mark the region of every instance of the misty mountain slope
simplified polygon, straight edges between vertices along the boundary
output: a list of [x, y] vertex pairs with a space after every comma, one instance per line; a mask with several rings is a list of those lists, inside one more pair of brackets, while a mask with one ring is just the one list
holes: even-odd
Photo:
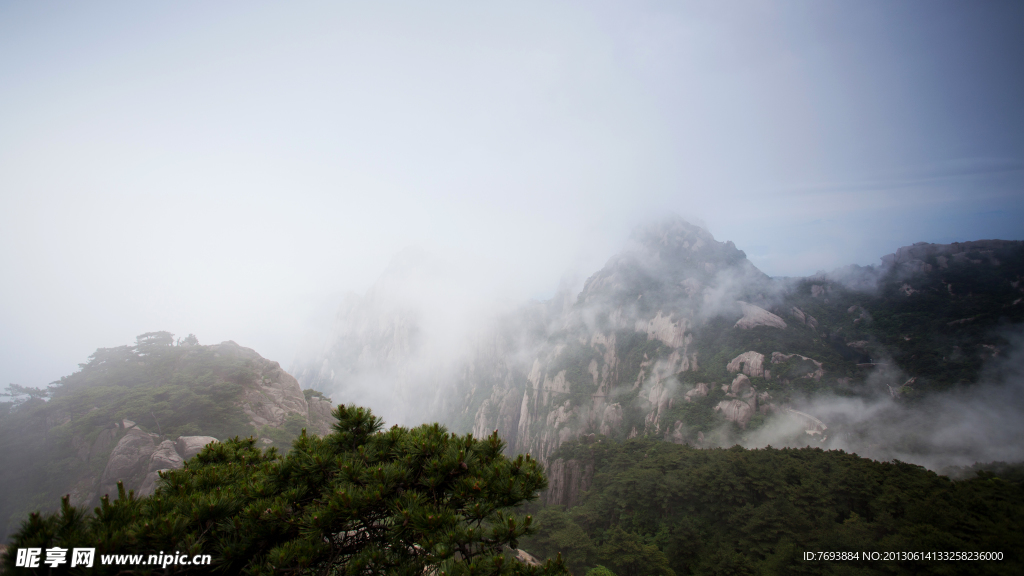
[[304, 427], [314, 434], [327, 434], [333, 421], [330, 401], [311, 391], [303, 392], [295, 379], [282, 370], [278, 364], [232, 342], [202, 347], [191, 338], [176, 345], [168, 332], [140, 335], [136, 345], [97, 350], [79, 371], [52, 384], [47, 391], [50, 399], [34, 398], [4, 405], [0, 420], [0, 459], [6, 463], [0, 471], [0, 483], [5, 489], [0, 499], [0, 519], [6, 534], [32, 510], [51, 508], [61, 495], [70, 493], [75, 505], [93, 505], [103, 494], [116, 494], [119, 479], [129, 488], [146, 494], [153, 491], [159, 470], [179, 467], [207, 443], [236, 436], [259, 436], [262, 446], [276, 445], [286, 449]]
[[[419, 401], [403, 410], [426, 420], [441, 418], [454, 428], [485, 434], [497, 429], [513, 452], [531, 452], [544, 462], [565, 441], [593, 434], [618, 439], [646, 436], [703, 447], [730, 445], [816, 445], [855, 448], [885, 458], [939, 457], [937, 419], [951, 422], [945, 436], [956, 433], [957, 452], [936, 465], [971, 464], [979, 444], [1005, 442], [1007, 434], [985, 438], [988, 432], [950, 412], [953, 388], [968, 390], [986, 379], [987, 368], [1016, 357], [1011, 342], [1022, 321], [1024, 242], [993, 241], [905, 247], [882, 259], [880, 266], [852, 267], [807, 278], [771, 279], [762, 273], [731, 242], [718, 242], [705, 230], [674, 217], [636, 230], [628, 247], [587, 279], [578, 295], [561, 290], [552, 301], [531, 303], [477, 326], [472, 339], [443, 362], [432, 361], [421, 346], [432, 339], [431, 329], [419, 323], [414, 297], [406, 300], [403, 307], [360, 305], [357, 313], [377, 322], [349, 322], [351, 311], [339, 315], [336, 331], [351, 336], [328, 343], [320, 357], [307, 365], [337, 365], [340, 357], [378, 358], [368, 383], [390, 392], [381, 400], [400, 406], [403, 397], [415, 396]], [[991, 400], [1009, 413], [1022, 407], [987, 385], [966, 400], [974, 410], [962, 410], [964, 418], [977, 418]], [[385, 358], [395, 346], [364, 326], [407, 325], [401, 359]], [[880, 417], [916, 423], [917, 431], [895, 430], [889, 438], [871, 431]], [[311, 384], [340, 402], [360, 400], [343, 396], [351, 389], [323, 379]], [[1009, 437], [1021, 436], [1019, 426], [1009, 426]]]
[[852, 267], [826, 275], [800, 280], [787, 300], [817, 316], [828, 325], [830, 340], [847, 344], [868, 357], [889, 358], [914, 381], [909, 392], [944, 389], [956, 384], [969, 384], [977, 381], [986, 359], [1005, 357], [1008, 342], [1006, 334], [1024, 321], [1024, 243], [1017, 241], [986, 240], [945, 245], [919, 243], [883, 257], [881, 267], [864, 269]]

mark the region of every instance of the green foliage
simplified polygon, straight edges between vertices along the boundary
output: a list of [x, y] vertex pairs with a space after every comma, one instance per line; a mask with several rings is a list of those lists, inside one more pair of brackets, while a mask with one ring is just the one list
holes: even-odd
[[303, 392], [304, 397], [307, 402], [312, 401], [312, 398], [327, 399], [327, 397], [321, 392], [311, 389], [304, 389]]
[[559, 554], [572, 573], [579, 574], [584, 572], [586, 566], [591, 565], [597, 560], [597, 549], [591, 541], [589, 535], [564, 512], [558, 507], [545, 507], [537, 514], [536, 521], [537, 525], [543, 528], [536, 536], [530, 539], [530, 550], [538, 557], [554, 557]]
[[[453, 435], [437, 423], [413, 429], [395, 427], [381, 432], [381, 420], [364, 408], [339, 406], [334, 432], [323, 439], [302, 434], [287, 455], [257, 449], [254, 438], [211, 444], [181, 469], [165, 473], [155, 495], [140, 499], [122, 489], [116, 501], [105, 500], [91, 515], [64, 502], [60, 512], [50, 515], [33, 514], [16, 534], [2, 560], [7, 569], [13, 568], [15, 548], [95, 546], [98, 554], [149, 554], [159, 550], [212, 555], [215, 572], [256, 574], [423, 574], [426, 567], [436, 567], [444, 574], [564, 574], [560, 561], [549, 562], [542, 568], [529, 567], [507, 557], [505, 551], [531, 532], [532, 517], [513, 514], [511, 508], [531, 499], [547, 485], [541, 466], [528, 456], [509, 459], [502, 454], [503, 444], [496, 433], [486, 439]], [[100, 567], [95, 571], [114, 573], [122, 567]], [[188, 573], [190, 567], [179, 567], [178, 573]]]
[[[969, 479], [956, 482], [914, 465], [899, 462], [881, 463], [839, 451], [812, 449], [727, 449], [701, 450], [659, 441], [637, 439], [626, 442], [565, 443], [552, 457], [583, 460], [594, 465], [593, 483], [575, 508], [548, 507], [537, 510], [538, 533], [523, 541], [524, 548], [550, 554], [561, 550], [575, 574], [600, 564], [622, 574], [832, 574], [836, 563], [803, 561], [803, 551], [1003, 551], [1004, 562], [970, 563], [971, 574], [1019, 574], [1024, 568], [1024, 485], [1019, 478], [1020, 466], [996, 465], [1001, 474], [982, 470]], [[965, 566], [936, 562], [885, 563], [859, 561], [842, 563], [846, 574], [959, 573]]]
[[[1018, 245], [994, 249], [991, 255], [998, 264], [994, 264], [988, 255], [968, 251], [963, 259], [952, 258], [943, 267], [933, 255], [927, 263], [932, 269], [909, 274], [895, 268], [881, 278], [877, 292], [852, 291], [831, 283], [828, 299], [810, 297], [811, 285], [821, 280], [806, 280], [800, 283], [787, 302], [816, 317], [821, 324], [822, 331], [830, 334], [833, 348], [844, 354], [859, 354], [842, 345], [842, 341], [864, 340], [871, 342], [874, 350], [889, 355], [904, 372], [919, 378], [914, 387], [920, 391], [944, 389], [954, 385], [976, 382], [984, 364], [992, 351], [984, 345], [1004, 347], [1008, 342], [1002, 331], [1007, 327], [1024, 323], [1024, 307], [1012, 304], [1020, 298], [1019, 282], [1024, 273], [1024, 251]], [[903, 289], [905, 284], [914, 290], [909, 294]], [[818, 356], [797, 352], [821, 360]]]
[[[173, 439], [180, 435], [208, 435], [219, 439], [252, 435], [255, 431], [237, 403], [245, 387], [256, 385], [254, 372], [245, 358], [218, 353], [218, 347], [174, 346], [171, 333], [157, 332], [139, 335], [136, 347], [99, 348], [76, 373], [66, 376], [45, 390], [11, 386], [21, 400], [0, 413], [0, 484], [4, 489], [0, 497], [0, 539], [4, 539], [25, 512], [26, 504], [37, 508], [45, 503], [56, 503], [59, 497], [72, 491], [79, 482], [102, 473], [112, 444], [97, 453], [94, 449], [97, 436], [124, 419], [132, 420], [143, 429]], [[264, 431], [286, 447], [302, 430], [289, 421], [285, 431]]]
[[289, 413], [281, 427], [263, 426], [260, 430], [259, 437], [268, 439], [272, 441], [274, 446], [289, 447], [303, 432], [307, 423], [305, 418], [296, 413]]

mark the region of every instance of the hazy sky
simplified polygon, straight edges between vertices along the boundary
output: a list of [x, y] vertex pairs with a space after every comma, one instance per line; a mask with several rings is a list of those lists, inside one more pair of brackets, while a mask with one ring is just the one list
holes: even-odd
[[204, 344], [232, 339], [288, 366], [309, 320], [335, 306], [337, 293], [366, 290], [398, 251], [415, 245], [474, 272], [482, 288], [511, 299], [552, 293], [563, 273], [590, 274], [620, 245], [636, 223], [670, 211], [705, 224], [718, 240], [731, 240], [770, 275], [801, 275], [850, 263], [869, 264], [903, 244], [1024, 236], [1024, 2], [866, 2], [364, 2], [76, 3], [0, 1], [0, 382], [39, 386], [70, 372], [96, 348], [126, 344], [143, 331], [194, 332]]

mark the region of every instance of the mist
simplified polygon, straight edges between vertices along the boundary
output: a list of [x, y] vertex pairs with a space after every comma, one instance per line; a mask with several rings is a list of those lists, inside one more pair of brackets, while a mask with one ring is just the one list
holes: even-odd
[[399, 3], [377, 6], [253, 3], [242, 6], [109, 4], [64, 6], [12, 3], [0, 7], [0, 271], [0, 363], [3, 381], [37, 388], [72, 372], [95, 348], [124, 345], [148, 330], [194, 333], [203, 344], [233, 340], [287, 366], [332, 325], [345, 294], [367, 295], [393, 259], [411, 247], [450, 263], [452, 272], [421, 298], [431, 358], [455, 357], [473, 319], [493, 317], [513, 302], [550, 299], [566, 276], [581, 282], [621, 248], [634, 225], [669, 212], [700, 218], [718, 238], [732, 240], [768, 276], [799, 276], [848, 264], [870, 264], [899, 245], [992, 237], [1023, 238], [1024, 90], [1017, 4], [859, 3], [855, 6], [661, 4], [521, 3], [499, 6]]
[[810, 433], [807, 419], [784, 412], [769, 419], [765, 426], [742, 439], [724, 430], [715, 444], [726, 446], [735, 441], [749, 448], [814, 446], [826, 449], [837, 449], [882, 461], [898, 460], [917, 464], [938, 471], [980, 463], [1024, 461], [1024, 421], [1020, 418], [1024, 410], [1024, 339], [1019, 330], [1008, 335], [1013, 345], [987, 361], [982, 381], [971, 386], [930, 394], [918, 400], [898, 399], [900, 387], [914, 384], [890, 361], [881, 362], [864, 384], [864, 390], [856, 397], [827, 396], [793, 400], [792, 407], [800, 412], [815, 416], [827, 426], [827, 430]]

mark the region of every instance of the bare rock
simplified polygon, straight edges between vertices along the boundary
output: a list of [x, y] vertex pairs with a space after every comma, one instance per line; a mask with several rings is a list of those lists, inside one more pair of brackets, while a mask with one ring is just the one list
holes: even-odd
[[751, 377], [764, 377], [764, 371], [763, 365], [765, 357], [764, 355], [754, 351], [749, 351], [741, 354], [729, 362], [726, 368], [729, 373], [741, 372]]
[[797, 354], [784, 354], [780, 352], [772, 352], [772, 364], [780, 364], [794, 357], [797, 357], [808, 363], [812, 363], [814, 368], [808, 370], [806, 374], [797, 377], [804, 377], [811, 378], [819, 381], [824, 374], [823, 366], [821, 362], [808, 357]]
[[605, 407], [603, 412], [602, 419], [599, 429], [599, 433], [606, 436], [611, 435], [612, 431], [617, 431], [621, 425], [623, 418], [623, 411], [620, 403], [613, 403]]
[[217, 345], [217, 354], [227, 357], [245, 359], [254, 373], [254, 380], [246, 383], [240, 402], [241, 408], [250, 419], [250, 423], [258, 428], [267, 425], [274, 427], [283, 425], [289, 414], [299, 414], [303, 420], [308, 420], [309, 410], [306, 400], [297, 380], [281, 368], [278, 362], [265, 359], [253, 350], [242, 347], [233, 342], [229, 341]]
[[688, 324], [688, 318], [680, 318], [673, 320], [673, 314], [663, 316], [660, 310], [654, 318], [646, 322], [638, 321], [636, 327], [636, 331], [641, 332], [646, 332], [649, 340], [654, 339], [658, 340], [673, 348], [678, 348], [683, 347], [687, 344], [686, 331]]
[[690, 390], [685, 393], [684, 397], [686, 402], [692, 402], [694, 398], [701, 397], [706, 397], [708, 393], [708, 385], [705, 383], [698, 383], [694, 388]]
[[207, 445], [214, 442], [219, 442], [216, 438], [208, 436], [181, 436], [176, 440], [175, 447], [177, 452], [183, 460], [188, 460], [200, 452]]
[[584, 463], [575, 459], [565, 460], [560, 458], [551, 462], [547, 471], [549, 486], [544, 500], [547, 505], [563, 505], [569, 508], [579, 502], [581, 493], [589, 489], [593, 478], [593, 463]]
[[151, 455], [148, 470], [151, 473], [156, 470], [177, 469], [183, 467], [183, 460], [176, 450], [175, 443], [170, 440], [164, 440]]
[[682, 421], [677, 420], [672, 428], [666, 431], [665, 440], [677, 444], [682, 444], [686, 443], [685, 439], [684, 426]]
[[738, 374], [730, 386], [730, 392], [738, 397], [742, 398], [753, 393], [754, 389], [748, 377], [743, 374]]
[[515, 552], [517, 560], [522, 563], [528, 566], [535, 567], [539, 567], [543, 565], [537, 558], [533, 556], [521, 549], [516, 549]]
[[94, 441], [88, 453], [88, 458], [102, 457], [106, 457], [108, 453], [113, 446], [119, 432], [119, 428], [112, 423], [108, 428], [102, 430]]
[[721, 401], [715, 408], [716, 411], [721, 411], [727, 420], [739, 424], [742, 428], [746, 427], [754, 413], [754, 408], [747, 402], [737, 399]]
[[813, 329], [817, 328], [818, 324], [817, 320], [814, 317], [807, 314], [800, 309], [796, 307], [792, 307], [790, 311], [793, 316], [802, 324], [809, 326]]
[[169, 469], [161, 469], [149, 472], [146, 476], [137, 492], [138, 496], [149, 496], [155, 493], [156, 486], [160, 479], [159, 474], [171, 470]]
[[308, 403], [308, 425], [310, 433], [319, 436], [325, 436], [331, 432], [333, 425], [336, 421], [332, 413], [332, 402], [328, 399], [313, 396]]
[[783, 319], [776, 315], [750, 303], [739, 301], [743, 316], [736, 322], [735, 327], [743, 329], [750, 329], [761, 325], [773, 327], [781, 329], [785, 329], [787, 325]]
[[119, 480], [124, 482], [126, 489], [139, 486], [148, 472], [148, 467], [151, 456], [156, 450], [155, 435], [146, 433], [134, 427], [128, 430], [111, 452], [110, 456], [99, 485], [99, 494], [117, 494], [116, 484]]

